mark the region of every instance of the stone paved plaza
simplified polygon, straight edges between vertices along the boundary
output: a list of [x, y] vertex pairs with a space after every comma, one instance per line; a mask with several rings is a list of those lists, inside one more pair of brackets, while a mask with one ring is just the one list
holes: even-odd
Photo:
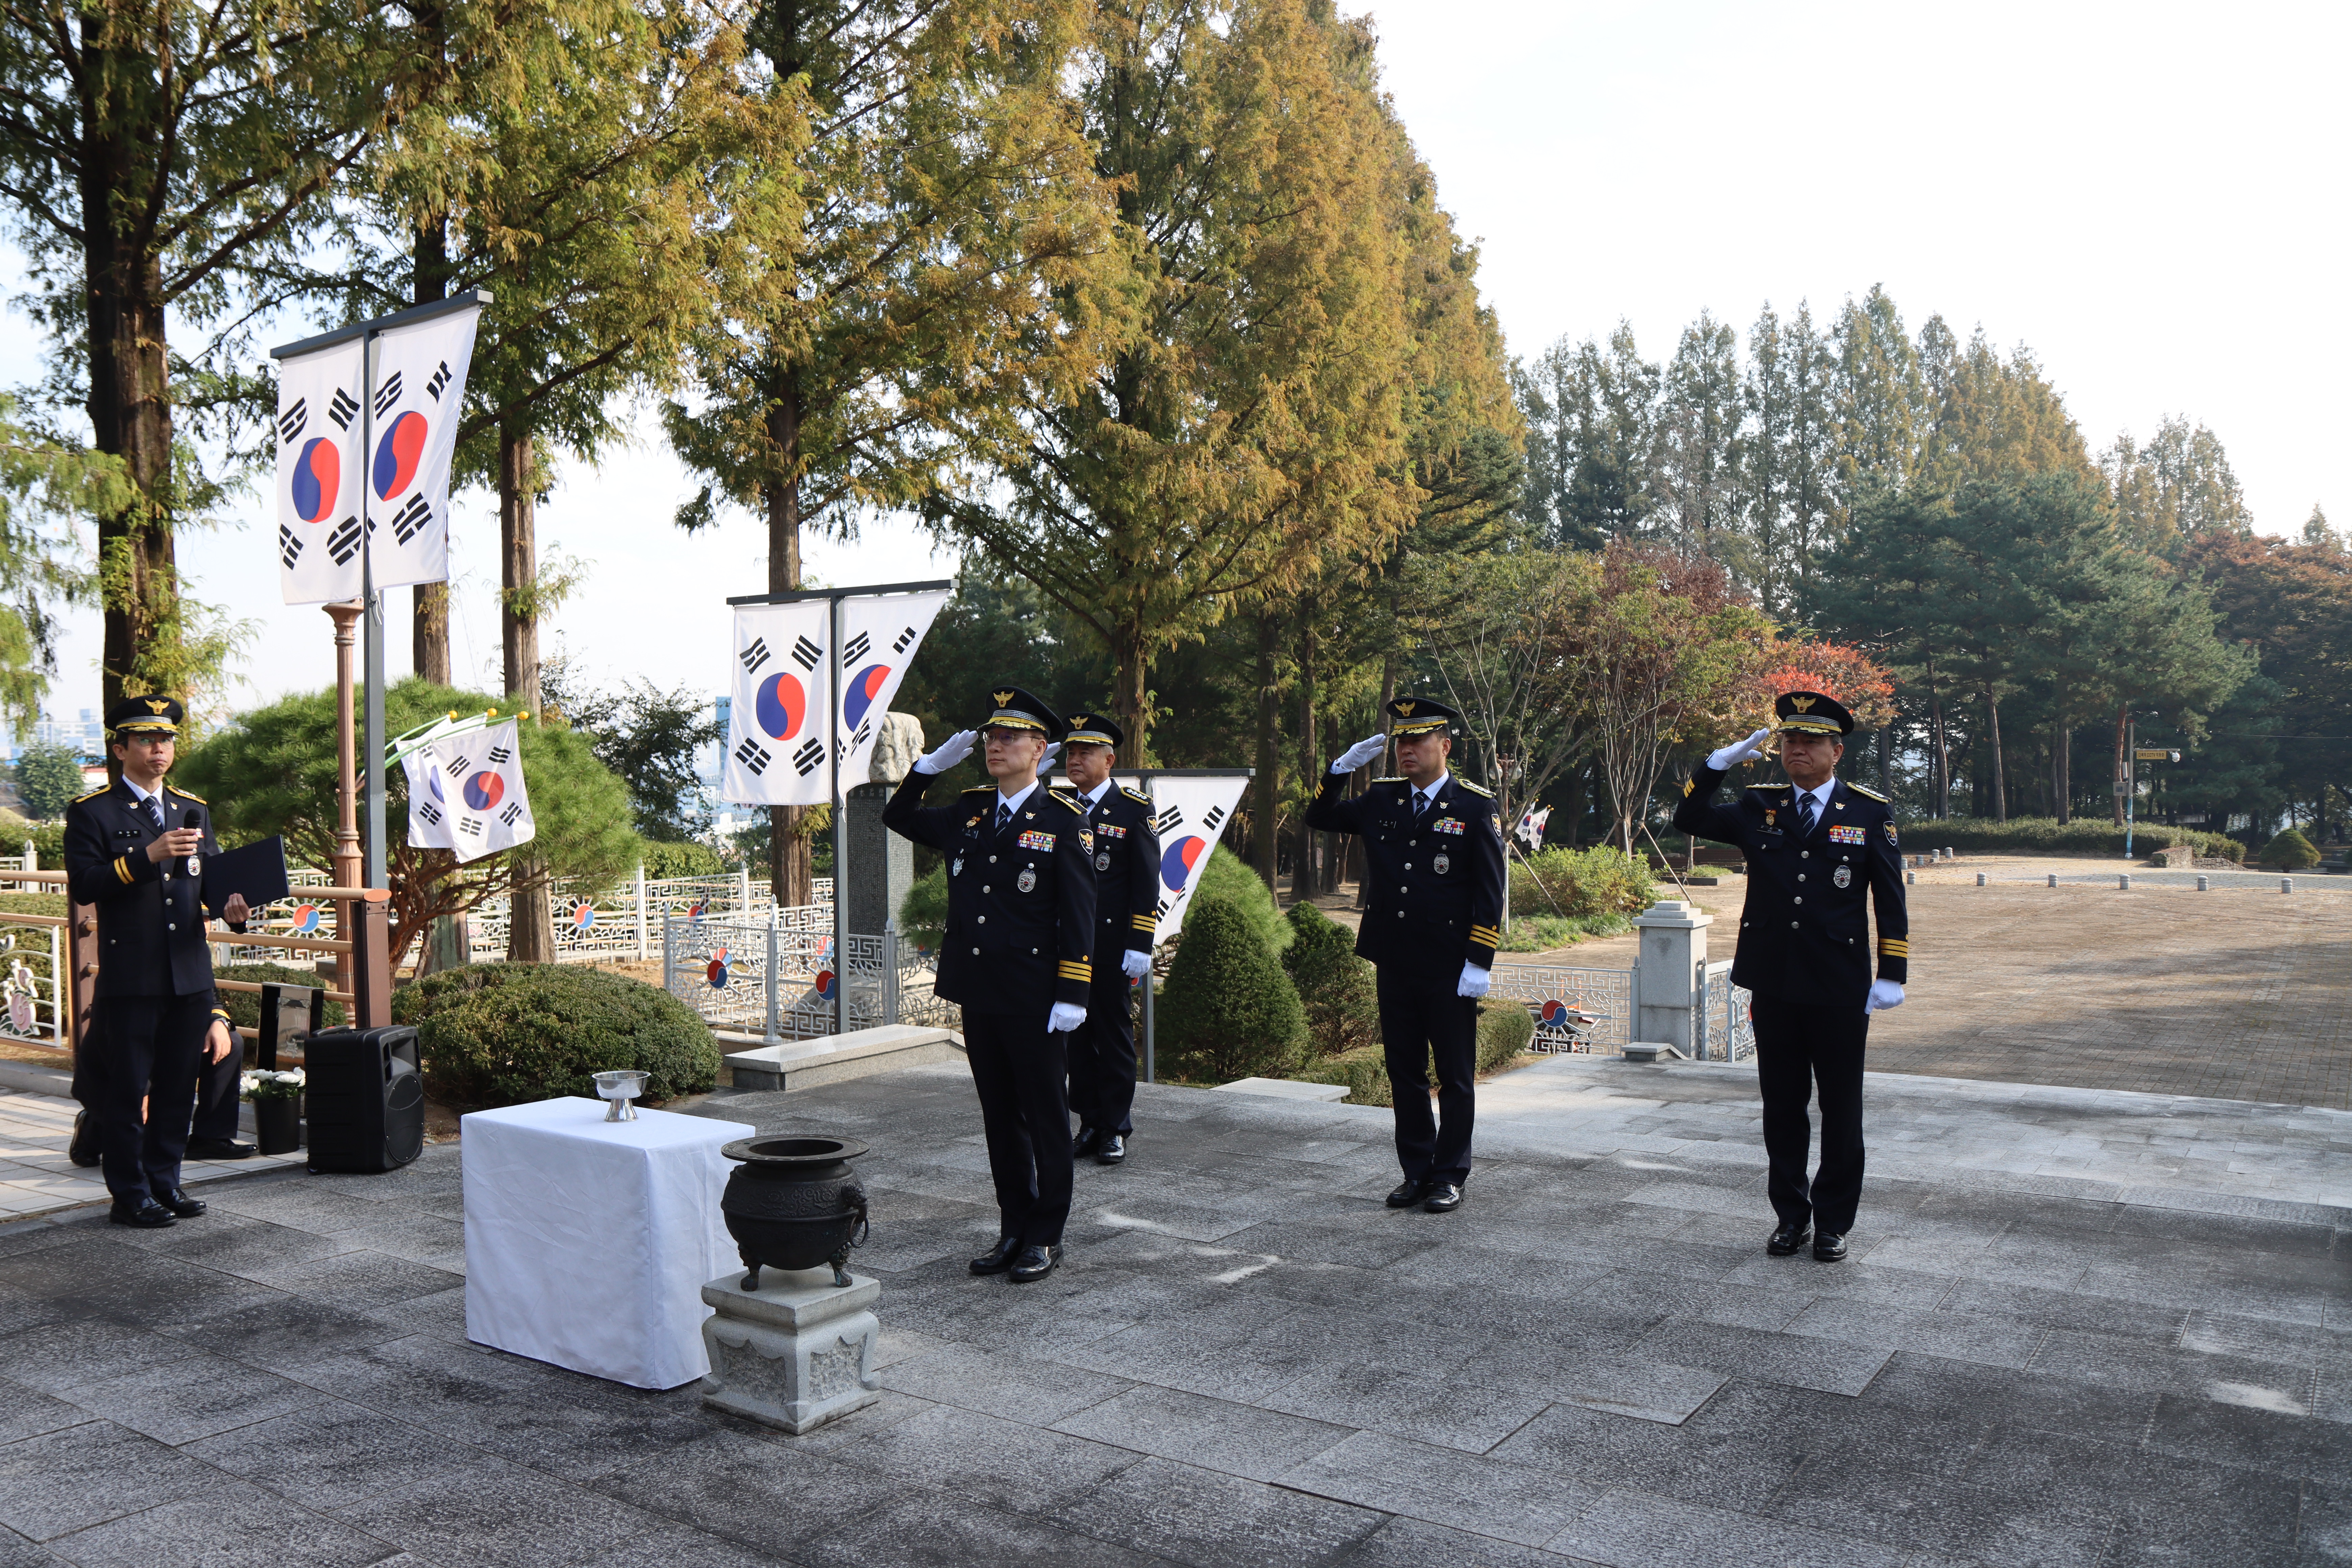
[[[876, 1231], [856, 1265], [884, 1280], [882, 1403], [799, 1439], [704, 1411], [693, 1388], [647, 1394], [465, 1343], [459, 1150], [447, 1144], [389, 1178], [268, 1174], [211, 1186], [212, 1217], [141, 1235], [74, 1215], [0, 1232], [0, 1564], [761, 1564], [1623, 1565], [2310, 1564], [2352, 1561], [2352, 1211], [2321, 1202], [2352, 1145], [2349, 1114], [1979, 1085], [1939, 1098], [1927, 1079], [1871, 1079], [1874, 1173], [1848, 1263], [1769, 1258], [1752, 1091], [1737, 1071], [1587, 1060], [1547, 1063], [1489, 1085], [1493, 1135], [1459, 1214], [1390, 1213], [1386, 1111], [1147, 1088], [1126, 1168], [1081, 1167], [1067, 1264], [1036, 1286], [971, 1279], [961, 1265], [994, 1235], [975, 1107], [960, 1067], [920, 1068], [794, 1094], [719, 1096], [712, 1114], [866, 1140]], [[2283, 1185], [2203, 1156], [2233, 1145], [2294, 1150], [2307, 1172]], [[2135, 1131], [2156, 1159], [2118, 1182]], [[2053, 1174], [2049, 1163], [2097, 1153], [2097, 1172]]]

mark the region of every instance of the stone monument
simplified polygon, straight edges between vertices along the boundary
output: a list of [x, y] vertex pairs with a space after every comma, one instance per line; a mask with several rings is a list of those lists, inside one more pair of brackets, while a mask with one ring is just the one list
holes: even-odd
[[794, 1271], [765, 1270], [755, 1291], [741, 1289], [742, 1272], [736, 1269], [702, 1286], [701, 1296], [715, 1312], [701, 1327], [711, 1370], [701, 1386], [705, 1404], [798, 1435], [879, 1399], [879, 1384], [874, 1363], [879, 1323], [871, 1308], [880, 1296], [877, 1279], [852, 1272], [848, 1288], [835, 1286], [830, 1268]]
[[880, 816], [889, 797], [925, 749], [921, 724], [910, 715], [893, 712], [884, 715], [872, 756], [868, 783], [850, 788], [844, 798], [845, 849], [850, 876], [836, 879], [836, 895], [844, 900], [845, 929], [858, 935], [879, 935], [895, 916], [913, 881], [911, 843], [884, 827]]
[[[1638, 991], [1632, 1040], [1670, 1047], [1685, 1057], [1696, 1057], [1697, 1013], [1704, 1002], [1704, 970], [1707, 957], [1707, 930], [1715, 919], [1684, 900], [1661, 900], [1632, 921], [1640, 933]], [[1656, 1059], [1654, 1053], [1638, 1059]]]

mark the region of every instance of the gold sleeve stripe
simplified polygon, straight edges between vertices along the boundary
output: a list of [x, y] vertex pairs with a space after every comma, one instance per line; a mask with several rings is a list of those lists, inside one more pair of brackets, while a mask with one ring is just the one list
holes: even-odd
[[114, 864], [114, 868], [121, 881], [126, 884], [131, 883], [135, 879], [127, 856], [118, 857]]
[[1133, 929], [1147, 931], [1156, 931], [1157, 915], [1150, 913], [1142, 913], [1133, 916], [1132, 921]]
[[1878, 948], [1882, 954], [1892, 956], [1907, 956], [1910, 948], [1906, 939], [1882, 939]]

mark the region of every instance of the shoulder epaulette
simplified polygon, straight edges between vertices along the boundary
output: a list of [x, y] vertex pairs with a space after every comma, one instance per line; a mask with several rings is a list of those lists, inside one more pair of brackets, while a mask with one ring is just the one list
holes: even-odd
[[69, 804], [78, 804], [107, 793], [113, 786], [110, 784], [74, 797]]
[[1370, 782], [1376, 784], [1402, 784], [1410, 782], [1403, 777], [1400, 776], [1377, 777]]
[[1122, 785], [1118, 786], [1121, 794], [1141, 805], [1150, 806], [1153, 803], [1150, 797], [1144, 793], [1129, 787]]
[[1061, 805], [1075, 815], [1083, 816], [1085, 813], [1075, 795], [1066, 795], [1048, 790], [1048, 799]]
[[997, 793], [994, 784], [989, 785], [969, 787], [960, 793], [965, 795]]
[[201, 805], [209, 805], [205, 797], [195, 795], [192, 793], [176, 786], [169, 786], [169, 793], [181, 798], [192, 801]]
[[1492, 791], [1464, 779], [1457, 778], [1454, 782], [1462, 788], [1479, 796], [1490, 799], [1495, 798]]
[[1792, 787], [1789, 783], [1754, 783], [1745, 786], [1751, 790], [1787, 790]]
[[1889, 797], [1873, 789], [1859, 784], [1853, 784], [1849, 781], [1846, 787], [1854, 793], [1885, 804], [1891, 804]]

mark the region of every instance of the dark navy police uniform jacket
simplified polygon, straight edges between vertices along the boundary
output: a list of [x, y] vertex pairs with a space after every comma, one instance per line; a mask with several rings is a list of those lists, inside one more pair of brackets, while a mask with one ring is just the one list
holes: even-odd
[[1126, 951], [1151, 952], [1156, 935], [1160, 851], [1150, 796], [1114, 783], [1090, 807], [1073, 787], [1064, 785], [1055, 792], [1083, 818], [1092, 835], [1097, 884], [1096, 977], [1098, 983], [1128, 984], [1118, 957]]
[[1491, 969], [1498, 942], [1506, 884], [1501, 828], [1492, 794], [1450, 774], [1441, 781], [1430, 809], [1417, 819], [1412, 809], [1412, 784], [1402, 778], [1378, 778], [1364, 795], [1349, 798], [1343, 794], [1349, 776], [1326, 771], [1305, 816], [1309, 828], [1356, 834], [1363, 840], [1370, 882], [1355, 952], [1380, 966], [1385, 978], [1454, 991], [1465, 963]]
[[1872, 947], [1865, 905], [1874, 902], [1878, 931], [1876, 977], [1900, 984], [1907, 977], [1907, 919], [1896, 826], [1886, 798], [1837, 778], [1811, 835], [1801, 837], [1792, 784], [1751, 784], [1732, 805], [1717, 805], [1711, 799], [1724, 774], [1702, 763], [1686, 784], [1673, 826], [1685, 833], [1738, 846], [1746, 851], [1748, 884], [1732, 972], [1733, 983], [1762, 996], [1804, 1005], [1863, 1008], [1872, 980]]
[[948, 806], [923, 807], [922, 792], [933, 776], [910, 770], [882, 814], [887, 827], [948, 857], [949, 912], [936, 984], [936, 994], [976, 1013], [1034, 1013], [1040, 1030], [1056, 1001], [1086, 1006], [1097, 954], [1095, 840], [1074, 804], [1040, 783], [1025, 796], [1001, 834], [995, 827], [999, 794], [993, 784], [963, 791]]
[[[94, 994], [96, 997], [189, 995], [215, 991], [200, 896], [200, 879], [188, 877], [184, 857], [152, 862], [146, 847], [162, 836], [130, 785], [119, 782], [71, 802], [66, 816], [65, 858], [72, 900], [97, 907], [99, 966]], [[202, 857], [218, 853], [206, 804], [165, 784], [158, 790], [167, 826], [177, 828], [190, 809], [198, 813]]]

